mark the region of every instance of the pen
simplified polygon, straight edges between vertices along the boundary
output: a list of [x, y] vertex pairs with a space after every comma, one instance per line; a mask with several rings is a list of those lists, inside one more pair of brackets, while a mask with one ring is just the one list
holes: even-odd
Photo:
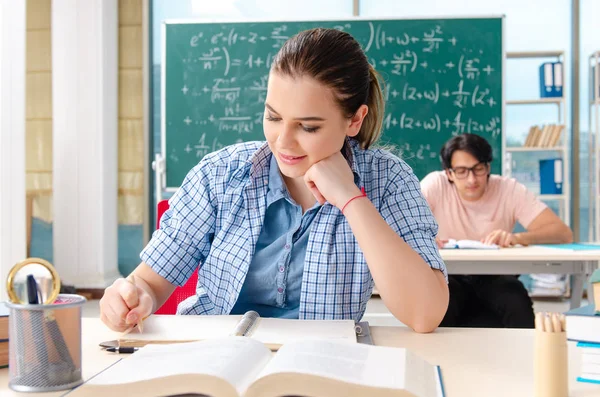
[[28, 303], [31, 304], [39, 304], [38, 291], [37, 283], [33, 275], [29, 274], [26, 278], [27, 287]]
[[[49, 362], [48, 359], [48, 354], [44, 332], [45, 326], [46, 326], [43, 312], [40, 310], [31, 310], [30, 317], [31, 323], [28, 325], [31, 327], [33, 339], [39, 362], [42, 367], [47, 367]], [[40, 301], [39, 300], [37, 283], [33, 275], [30, 274], [26, 276], [26, 283], [28, 302], [31, 305], [39, 305]]]
[[106, 351], [115, 353], [124, 354], [129, 354], [133, 353], [139, 349], [135, 347], [110, 347], [105, 349]]

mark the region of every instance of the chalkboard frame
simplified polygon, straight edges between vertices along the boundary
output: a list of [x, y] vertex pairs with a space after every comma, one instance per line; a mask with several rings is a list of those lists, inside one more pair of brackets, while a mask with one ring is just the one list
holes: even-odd
[[501, 78], [501, 93], [502, 97], [501, 104], [501, 140], [500, 151], [494, 159], [494, 163], [499, 165], [498, 171], [502, 176], [505, 172], [507, 158], [505, 153], [506, 143], [506, 26], [506, 16], [502, 14], [492, 14], [488, 15], [465, 15], [413, 17], [369, 17], [361, 16], [342, 18], [295, 19], [291, 18], [287, 19], [270, 18], [264, 19], [183, 19], [167, 19], [162, 22], [161, 31], [161, 69], [160, 84], [161, 88], [160, 105], [161, 121], [160, 119], [161, 153], [155, 155], [153, 166], [155, 174], [156, 201], [162, 200], [164, 192], [173, 194], [180, 186], [167, 186], [166, 135], [166, 78], [167, 68], [166, 33], [167, 25], [197, 24], [232, 23], [296, 23], [305, 22], [309, 23], [322, 22], [383, 21], [417, 20], [490, 19], [499, 19], [501, 26], [501, 63], [502, 67]]

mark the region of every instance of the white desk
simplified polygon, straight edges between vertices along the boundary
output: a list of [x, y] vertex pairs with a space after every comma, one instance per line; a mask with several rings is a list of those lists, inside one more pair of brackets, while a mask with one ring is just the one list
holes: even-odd
[[[535, 274], [544, 273], [567, 274], [573, 276], [573, 288], [571, 292], [571, 308], [575, 308], [580, 306], [583, 290], [583, 286], [591, 274], [598, 266], [600, 259], [600, 250], [571, 251], [564, 249], [532, 246], [491, 250], [441, 249], [440, 253], [450, 274]], [[588, 294], [592, 293], [592, 289], [588, 287]]]
[[[405, 327], [371, 327], [374, 344], [408, 348], [420, 355], [431, 363], [440, 365], [448, 397], [506, 397], [533, 397], [533, 352], [534, 330], [524, 329], [487, 329], [441, 328], [431, 334], [418, 334]], [[83, 379], [88, 379], [120, 358], [126, 356], [101, 351], [98, 346], [99, 342], [114, 338], [115, 334], [110, 331], [96, 318], [83, 318]], [[600, 395], [600, 386], [575, 382], [580, 366], [580, 353], [573, 342], [569, 342], [569, 397], [591, 397]], [[60, 396], [65, 392], [36, 394], [12, 392], [8, 387], [8, 369], [0, 369], [0, 396], [29, 396], [36, 395], [49, 397]]]

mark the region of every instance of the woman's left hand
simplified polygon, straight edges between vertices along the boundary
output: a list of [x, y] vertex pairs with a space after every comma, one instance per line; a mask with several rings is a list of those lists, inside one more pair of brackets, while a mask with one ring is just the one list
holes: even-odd
[[351, 169], [347, 161], [340, 152], [336, 153], [312, 165], [307, 171], [304, 176], [304, 181], [315, 197], [320, 204], [327, 202], [341, 209], [349, 199], [361, 194], [361, 192], [354, 182], [354, 177]]

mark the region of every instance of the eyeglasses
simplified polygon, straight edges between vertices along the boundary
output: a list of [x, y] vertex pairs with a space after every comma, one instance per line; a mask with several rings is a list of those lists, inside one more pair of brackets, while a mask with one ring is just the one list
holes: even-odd
[[458, 179], [466, 179], [471, 171], [475, 176], [480, 176], [487, 175], [488, 171], [488, 163], [479, 163], [469, 168], [465, 167], [461, 167], [451, 168], [450, 169]]

